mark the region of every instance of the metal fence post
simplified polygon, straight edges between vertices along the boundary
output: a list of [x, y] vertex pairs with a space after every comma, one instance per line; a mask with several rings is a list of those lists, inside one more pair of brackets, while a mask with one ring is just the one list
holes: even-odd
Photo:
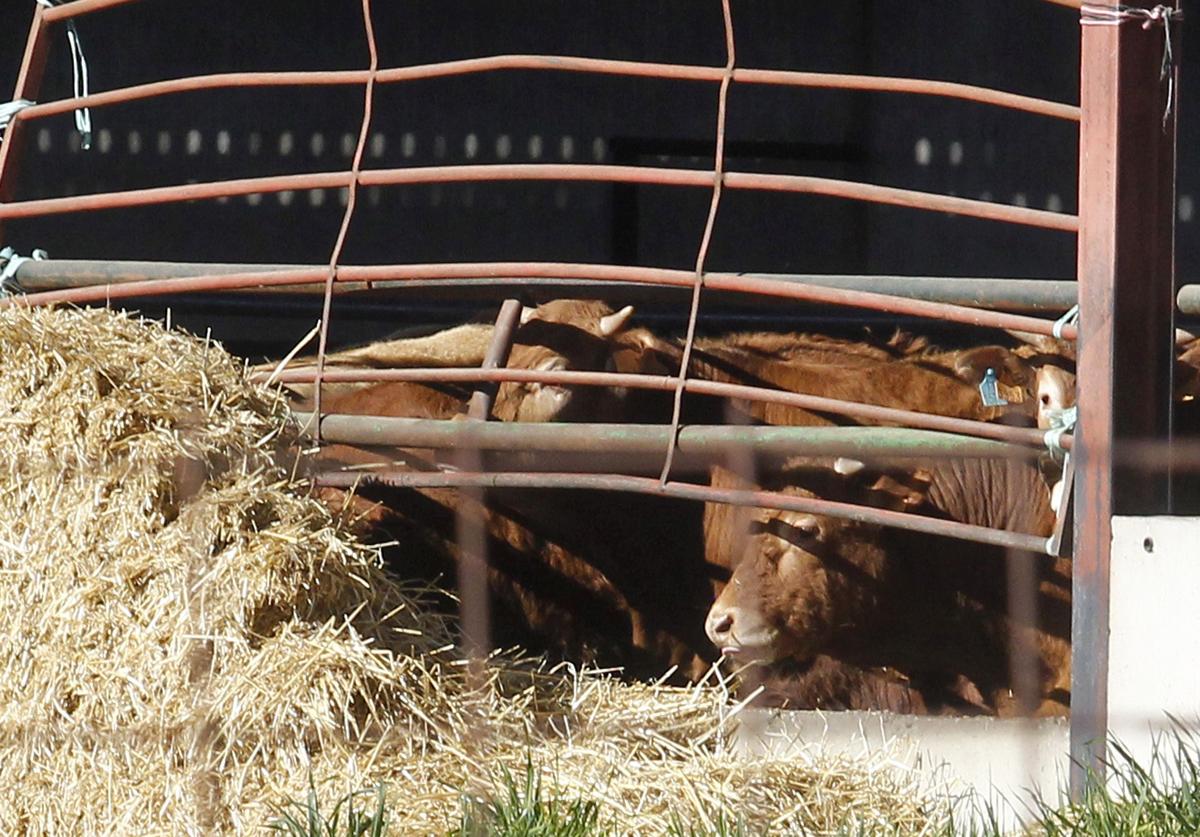
[[1114, 514], [1162, 513], [1167, 508], [1169, 481], [1166, 471], [1135, 467], [1122, 449], [1129, 441], [1169, 439], [1173, 353], [1173, 241], [1175, 150], [1175, 62], [1170, 62], [1170, 36], [1178, 33], [1178, 9], [1139, 0], [1124, 6], [1084, 6], [1082, 10], [1080, 173], [1078, 270], [1080, 313], [1078, 372], [1079, 423], [1076, 434], [1075, 551], [1073, 570], [1073, 667], [1071, 726], [1072, 792], [1078, 798], [1087, 784], [1090, 770], [1101, 776], [1106, 752], [1111, 519]]

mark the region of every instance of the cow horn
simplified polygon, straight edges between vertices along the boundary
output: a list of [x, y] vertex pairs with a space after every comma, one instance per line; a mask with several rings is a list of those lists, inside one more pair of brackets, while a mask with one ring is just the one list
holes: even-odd
[[633, 314], [635, 309], [632, 305], [628, 305], [616, 312], [602, 317], [599, 322], [599, 330], [602, 337], [610, 337], [623, 328], [626, 323]]
[[1180, 347], [1197, 339], [1195, 335], [1185, 329], [1179, 328], [1175, 328], [1175, 343], [1176, 347]]
[[835, 460], [833, 468], [835, 472], [841, 475], [848, 476], [860, 472], [866, 465], [861, 461], [844, 457], [839, 457]]
[[520, 324], [523, 325], [528, 323], [532, 318], [536, 312], [537, 308], [523, 305], [522, 304], [520, 316]]

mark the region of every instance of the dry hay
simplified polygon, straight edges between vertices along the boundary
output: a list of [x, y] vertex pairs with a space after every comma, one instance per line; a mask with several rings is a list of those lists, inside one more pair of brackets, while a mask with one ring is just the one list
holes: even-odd
[[244, 368], [217, 346], [107, 311], [9, 310], [0, 311], [0, 723], [0, 828], [11, 833], [205, 833], [259, 829], [285, 800], [302, 798], [310, 778], [325, 799], [385, 782], [394, 833], [438, 833], [457, 825], [465, 796], [494, 794], [502, 767], [519, 774], [529, 762], [545, 773], [549, 792], [604, 802], [605, 820], [624, 833], [663, 833], [673, 819], [700, 825], [723, 809], [758, 829], [828, 831], [851, 813], [859, 823], [893, 823], [901, 833], [921, 831], [942, 813], [924, 800], [913, 775], [830, 761], [739, 760], [726, 753], [729, 710], [721, 688], [680, 689], [623, 683], [598, 675], [546, 670], [509, 656], [469, 669], [452, 657], [453, 627], [423, 604], [426, 591], [398, 584], [282, 466], [293, 443], [280, 397], [245, 381]]

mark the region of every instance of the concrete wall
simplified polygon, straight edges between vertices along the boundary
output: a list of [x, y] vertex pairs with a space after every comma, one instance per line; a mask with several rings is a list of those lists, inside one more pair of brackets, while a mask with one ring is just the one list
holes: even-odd
[[1109, 691], [1109, 716], [1111, 733], [1140, 761], [1148, 764], [1154, 740], [1172, 729], [1174, 717], [1193, 731], [1200, 729], [1200, 517], [1118, 517], [1113, 519]]
[[[1113, 535], [1109, 697], [1111, 731], [1140, 763], [1149, 767], [1156, 742], [1164, 762], [1169, 763], [1172, 739], [1161, 740], [1178, 719], [1192, 731], [1200, 730], [1200, 518], [1172, 517], [1114, 518]], [[736, 740], [738, 748], [748, 756], [804, 750], [845, 756], [886, 755], [900, 767], [927, 772], [930, 781], [947, 781], [952, 788], [976, 790], [981, 800], [998, 804], [1010, 825], [1027, 813], [1031, 790], [1053, 803], [1066, 783], [1068, 767], [1068, 727], [1065, 719], [1031, 720], [928, 718], [874, 713], [747, 710]]]
[[746, 709], [735, 739], [738, 750], [749, 757], [767, 754], [793, 754], [800, 752], [865, 759], [876, 765], [884, 758], [900, 770], [920, 770], [928, 787], [943, 787], [956, 796], [976, 791], [978, 805], [965, 805], [960, 812], [981, 822], [988, 804], [1008, 827], [1016, 826], [1030, 810], [1030, 789], [1034, 789], [1045, 798], [1055, 800], [1067, 780], [1068, 727], [1065, 719], [1005, 720], [982, 718], [932, 718], [868, 712], [777, 711]]

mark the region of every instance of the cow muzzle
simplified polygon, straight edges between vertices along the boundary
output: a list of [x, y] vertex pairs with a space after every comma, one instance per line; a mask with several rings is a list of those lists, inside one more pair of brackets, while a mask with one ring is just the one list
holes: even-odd
[[711, 608], [706, 621], [706, 633], [715, 646], [720, 650], [723, 657], [735, 658], [742, 662], [772, 662], [777, 656], [774, 649], [778, 633], [739, 607], [733, 606], [722, 606], [719, 602]]

